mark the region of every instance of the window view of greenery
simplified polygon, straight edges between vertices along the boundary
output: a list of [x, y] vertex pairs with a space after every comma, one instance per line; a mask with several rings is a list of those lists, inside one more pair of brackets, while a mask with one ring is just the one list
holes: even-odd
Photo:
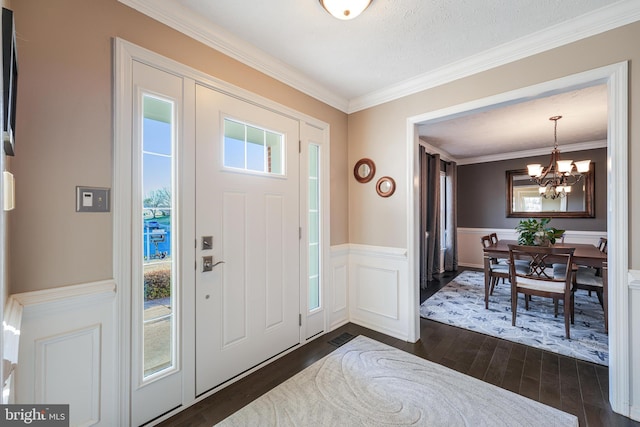
[[143, 96], [144, 108], [142, 152], [142, 178], [143, 248], [143, 285], [144, 300], [143, 332], [144, 378], [173, 366], [174, 362], [175, 328], [175, 319], [173, 295], [175, 295], [175, 285], [173, 275], [175, 270], [172, 246], [173, 224], [172, 220], [173, 132], [173, 103], [148, 96]]

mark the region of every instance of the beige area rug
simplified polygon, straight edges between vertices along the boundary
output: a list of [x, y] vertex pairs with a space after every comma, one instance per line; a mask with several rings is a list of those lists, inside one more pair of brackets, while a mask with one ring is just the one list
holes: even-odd
[[270, 391], [221, 422], [219, 426], [457, 426], [578, 426], [578, 419], [574, 416], [402, 351], [363, 336], [359, 336]]

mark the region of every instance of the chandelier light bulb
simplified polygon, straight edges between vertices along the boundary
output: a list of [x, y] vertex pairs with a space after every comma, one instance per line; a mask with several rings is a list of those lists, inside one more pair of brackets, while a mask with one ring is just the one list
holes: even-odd
[[541, 164], [529, 164], [528, 166], [527, 164], [528, 174], [531, 176], [541, 176], [542, 174], [543, 168]]
[[559, 173], [570, 173], [573, 167], [572, 160], [558, 160], [557, 163], [557, 168]]
[[590, 165], [590, 160], [585, 160], [576, 162], [575, 161], [575, 165], [578, 173], [585, 173], [589, 171]]

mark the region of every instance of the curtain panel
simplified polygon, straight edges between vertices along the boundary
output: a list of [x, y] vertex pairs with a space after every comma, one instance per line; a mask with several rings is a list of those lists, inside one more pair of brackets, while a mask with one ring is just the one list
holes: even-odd
[[[438, 154], [432, 155], [426, 152], [425, 147], [420, 146], [419, 155], [420, 181], [420, 286], [424, 289], [433, 278], [434, 273], [438, 273], [442, 270], [453, 271], [458, 268], [457, 243], [457, 166], [455, 162], [442, 162]], [[444, 194], [441, 193], [441, 174], [443, 170], [445, 174]], [[441, 256], [442, 249], [441, 244], [444, 232], [444, 261]], [[445, 231], [441, 226], [442, 222], [441, 211], [444, 211]]]

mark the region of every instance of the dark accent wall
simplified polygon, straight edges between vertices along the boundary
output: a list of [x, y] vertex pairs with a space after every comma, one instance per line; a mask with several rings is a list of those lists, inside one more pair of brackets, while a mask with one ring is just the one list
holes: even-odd
[[[458, 227], [507, 229], [516, 227], [520, 218], [506, 218], [506, 170], [523, 169], [530, 163], [540, 163], [546, 166], [550, 159], [548, 155], [458, 166]], [[594, 164], [595, 176], [595, 218], [552, 218], [551, 225], [560, 229], [586, 231], [607, 231], [607, 225], [606, 200], [607, 178], [606, 148], [565, 153], [561, 152], [561, 158], [577, 160], [591, 159]]]

